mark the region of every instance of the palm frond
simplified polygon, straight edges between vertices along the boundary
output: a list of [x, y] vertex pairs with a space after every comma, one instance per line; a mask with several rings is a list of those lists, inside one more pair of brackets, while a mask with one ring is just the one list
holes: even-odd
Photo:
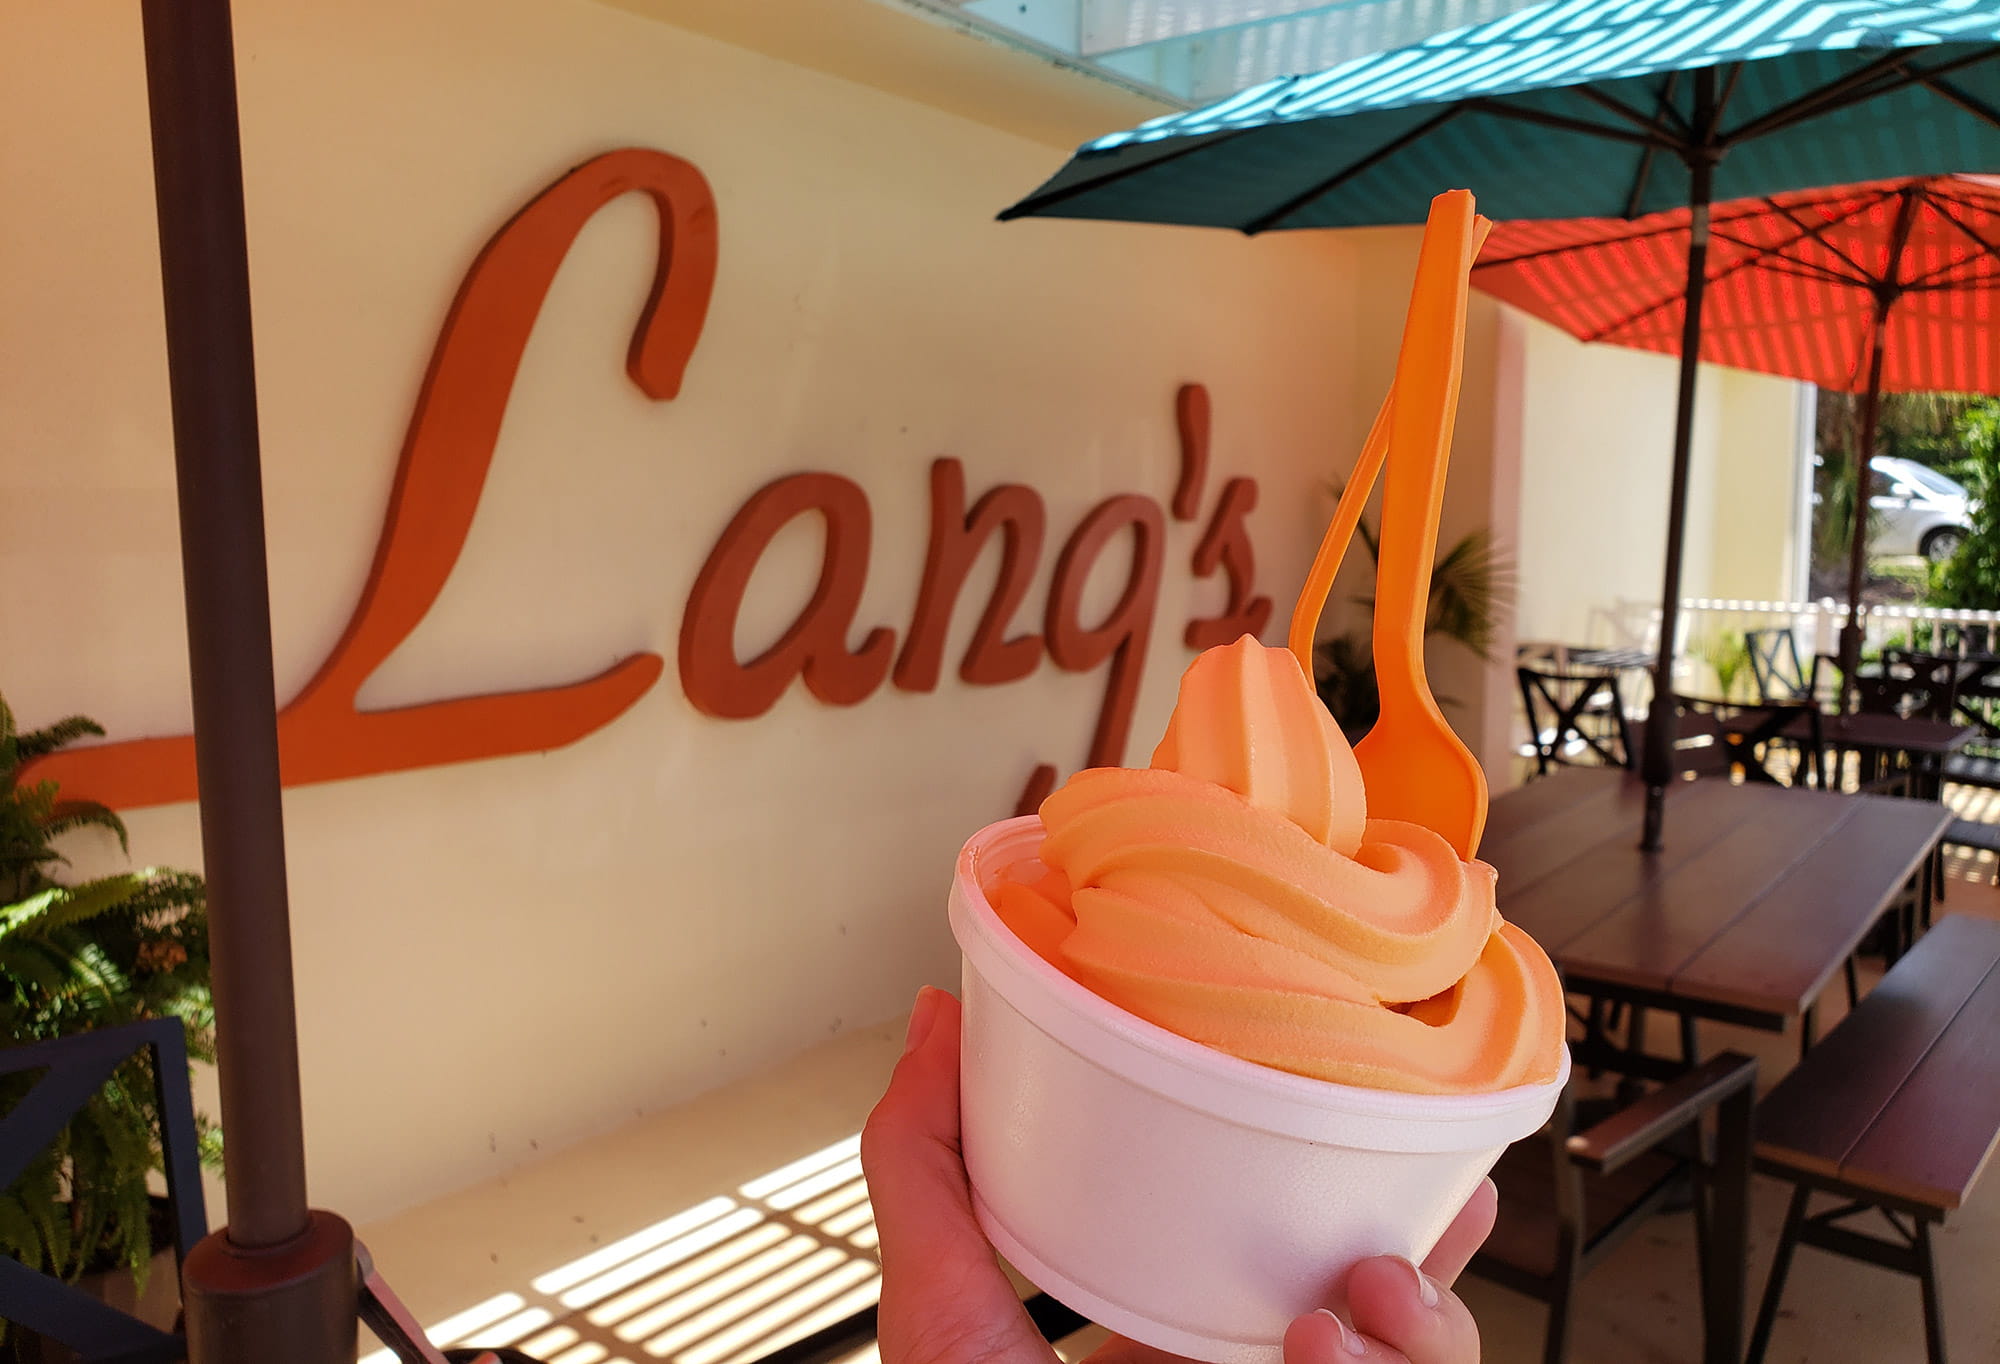
[[52, 804], [43, 822], [44, 837], [54, 839], [74, 830], [89, 827], [103, 828], [115, 835], [123, 852], [129, 853], [128, 831], [121, 818], [106, 806], [94, 801], [70, 801], [58, 800]]
[[1428, 628], [1461, 643], [1484, 659], [1489, 658], [1498, 626], [1514, 584], [1513, 561], [1498, 551], [1489, 532], [1482, 529], [1468, 533], [1452, 546], [1433, 571], [1429, 605]]
[[80, 923], [125, 905], [148, 888], [148, 879], [144, 873], [132, 872], [103, 877], [78, 887], [52, 886], [19, 902], [0, 907], [0, 939], [25, 930], [47, 934], [76, 923]]
[[56, 751], [79, 739], [87, 737], [104, 737], [105, 731], [95, 721], [80, 715], [71, 715], [37, 730], [16, 735], [17, 761], [22, 764]]

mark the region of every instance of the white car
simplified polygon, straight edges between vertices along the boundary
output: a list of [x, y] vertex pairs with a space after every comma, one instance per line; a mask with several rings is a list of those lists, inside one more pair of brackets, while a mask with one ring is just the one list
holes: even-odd
[[1937, 563], [1952, 556], [1968, 533], [1969, 495], [1962, 485], [1929, 467], [1900, 457], [1876, 456], [1870, 460], [1872, 479], [1871, 501], [1878, 527], [1869, 545], [1872, 553], [1883, 557], [1918, 555]]

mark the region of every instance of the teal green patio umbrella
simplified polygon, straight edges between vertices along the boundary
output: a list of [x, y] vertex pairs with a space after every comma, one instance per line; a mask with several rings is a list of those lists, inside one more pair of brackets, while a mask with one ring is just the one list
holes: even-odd
[[1643, 844], [1657, 849], [1673, 739], [1672, 675], [1710, 203], [1823, 185], [2000, 168], [2000, 0], [1897, 4], [1882, 0], [1557, 0], [1413, 45], [1254, 87], [1204, 109], [1164, 117], [1086, 144], [1051, 180], [1002, 214], [1234, 227], [1245, 231], [1420, 223], [1437, 191], [1466, 186], [1492, 218], [1638, 217], [1671, 208], [1692, 209], [1659, 654], [1643, 772], [1649, 791]]

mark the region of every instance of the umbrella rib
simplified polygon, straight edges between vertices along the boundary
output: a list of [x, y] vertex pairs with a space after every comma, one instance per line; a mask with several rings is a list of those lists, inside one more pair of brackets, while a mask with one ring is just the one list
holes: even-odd
[[[1518, 265], [1615, 240], [1621, 244], [1632, 244], [1688, 231], [1688, 223], [1676, 219], [1646, 230], [1594, 241], [1569, 242], [1525, 251], [1516, 255], [1479, 260], [1473, 267], [1478, 270]], [[1718, 205], [1712, 219], [1712, 235], [1724, 238], [1748, 250], [1763, 250], [1759, 244], [1728, 236], [1722, 229], [1766, 212], [1765, 203], [1760, 201], [1748, 206]]]
[[[1760, 248], [1754, 253], [1709, 276], [1708, 285], [1712, 286], [1752, 267], [1777, 269], [1779, 273], [1805, 274], [1814, 267], [1781, 255], [1805, 240], [1816, 238], [1862, 210], [1858, 208], [1841, 217], [1816, 226], [1802, 223], [1787, 210], [1768, 198], [1765, 205], [1800, 229], [1800, 236], [1787, 241]], [[1641, 308], [1582, 338], [1587, 343], [1594, 343], [1636, 324], [1643, 319], [1670, 306], [1684, 295], [1677, 292]], [[1872, 287], [1863, 270], [1864, 280], [1848, 280], [1830, 272], [1825, 280], [1854, 287]], [[1772, 257], [1800, 268], [1794, 271], [1786, 271], [1768, 264]], [[1831, 247], [1845, 259], [1845, 253]]]
[[[1872, 288], [1876, 281], [1863, 265], [1833, 243], [1825, 240], [1825, 234], [1858, 217], [1892, 195], [1886, 191], [1853, 204], [1845, 211], [1818, 224], [1806, 223], [1796, 214], [1794, 205], [1782, 204], [1774, 197], [1764, 198], [1762, 210], [1779, 216], [1797, 228], [1798, 235], [1788, 240], [1756, 249], [1756, 254], [1741, 261], [1740, 266], [1759, 265], [1769, 268], [1768, 261], [1779, 260], [1796, 268], [1781, 272], [1854, 287]], [[1809, 241], [1816, 242], [1831, 252], [1854, 271], [1853, 276], [1844, 276], [1834, 269], [1784, 254]]]
[[[1478, 261], [1474, 267], [1475, 271], [1520, 265], [1603, 243], [1591, 241], [1579, 241], [1538, 248], [1510, 256]], [[1622, 243], [1634, 243], [1687, 231], [1687, 223], [1675, 221], [1641, 232], [1637, 232], [1611, 239]]]
[[1711, 137], [1720, 125], [1721, 119], [1736, 91], [1746, 64], [1740, 61], [1732, 64], [1727, 79], [1720, 92], [1714, 110], [1711, 129], [1706, 130]]
[[1497, 117], [1545, 125], [1594, 137], [1677, 150], [1680, 144], [1657, 132], [1627, 131], [1562, 115], [1518, 108], [1487, 99], [1475, 99], [1448, 106], [1438, 115], [1379, 148], [1367, 156], [1269, 210], [1249, 220], [1241, 230], [1252, 235], [1268, 230], [1320, 197], [1336, 189], [1464, 113], [1482, 113]]
[[1953, 280], [1914, 284], [1904, 287], [1903, 294], [1912, 294], [1980, 292], [2000, 288], [2000, 274], [1976, 276]]
[[1616, 116], [1648, 133], [1661, 134], [1665, 132], [1663, 125], [1664, 109], [1651, 116], [1607, 94], [1591, 85], [1571, 87], [1569, 93], [1598, 105]]
[[[1854, 104], [1887, 90], [1870, 90], [1867, 95], [1846, 99], [1852, 92], [1885, 76], [1901, 75], [1904, 85], [1917, 79], [1908, 71], [1906, 53], [1898, 51], [1886, 55], [1849, 74], [1781, 106], [1721, 137], [1720, 144], [1725, 147], [1760, 137], [1842, 106], [1842, 101]], [[1886, 89], [1893, 89], [1896, 83], [1892, 80]]]
[[1757, 270], [1767, 270], [1773, 274], [1787, 274], [1796, 280], [1809, 280], [1815, 284], [1839, 284], [1844, 288], [1857, 288], [1870, 291], [1874, 286], [1874, 280], [1857, 280], [1853, 276], [1795, 260], [1778, 259], [1768, 260], [1759, 266]]
[[1456, 107], [1469, 111], [1512, 120], [1538, 124], [1589, 136], [1677, 152], [1686, 147], [1684, 142], [1661, 134], [1622, 130], [1576, 118], [1508, 105], [1493, 99], [1479, 98], [1464, 102]]
[[1829, 284], [1864, 290], [1872, 290], [1875, 282], [1869, 279], [1852, 277], [1829, 269], [1781, 257], [1763, 262], [1758, 268], [1774, 274], [1780, 274], [1821, 284]]
[[2000, 177], [1990, 177], [1992, 189], [1975, 189], [1968, 185], [1963, 177], [1956, 175], [1929, 177], [1928, 194], [1934, 200], [1985, 213], [2000, 209], [2000, 200], [1994, 197], [2000, 193]]
[[[1990, 240], [1952, 211], [1965, 206], [1958, 200], [1949, 196], [1932, 193], [1927, 195], [1941, 217], [1973, 241], [1985, 256], [2000, 262], [2000, 241]], [[1912, 287], [1927, 287], [1943, 276], [1967, 264], [1980, 265], [1979, 257], [1975, 255], [1966, 261], [1952, 262], [1924, 276]]]
[[[1825, 234], [1891, 198], [1898, 197], [1898, 191], [1883, 191], [1868, 199], [1857, 202], [1845, 212], [1818, 225], [1804, 223], [1796, 214], [1791, 206], [1779, 204], [1775, 199], [1766, 199], [1766, 205], [1771, 211], [1791, 222], [1799, 229], [1801, 235], [1777, 249], [1788, 250], [1806, 240], [1814, 240], [1850, 267], [1856, 274], [1843, 282], [1872, 288], [1880, 281], [1866, 266], [1833, 242], [1824, 239]], [[1809, 266], [1809, 262], [1795, 261], [1798, 265]]]
[[[1862, 434], [1865, 438], [1874, 435], [1872, 405], [1879, 400], [1879, 388], [1882, 376], [1882, 358], [1891, 311], [1904, 295], [1904, 288], [1896, 276], [1917, 218], [1922, 196], [1919, 187], [1905, 187], [1895, 195], [1900, 201], [1890, 237], [1885, 276], [1875, 292], [1875, 312], [1868, 350], [1864, 354], [1870, 366], [1868, 382], [1870, 409], [1865, 409]], [[1860, 355], [1853, 384], [1858, 390]], [[1857, 539], [1861, 537], [1861, 528], [1856, 526]], [[1872, 450], [1872, 440], [1866, 443]]]
[[1241, 230], [1252, 235], [1265, 231], [1321, 196], [1335, 189], [1412, 144], [1458, 116], [1465, 106], [1454, 105], [1329, 177], [1323, 179], [1272, 209], [1247, 221]]
[[[1658, 148], [1649, 146], [1644, 149], [1637, 166], [1631, 191], [1626, 202], [1624, 217], [1629, 220], [1638, 217], [1658, 153]], [[1684, 133], [1691, 133], [1691, 129], [1680, 115], [1673, 102], [1681, 72], [1677, 70], [1668, 74], [1657, 97], [1655, 118], [1656, 126], [1670, 120]]]
[[1987, 123], [2000, 130], [2000, 111], [1964, 91], [1954, 84], [1927, 74], [1918, 74], [1916, 82], [1941, 98]]
[[1046, 208], [1118, 182], [1145, 171], [1256, 131], [1255, 126], [1228, 130], [1216, 135], [1205, 137], [1193, 144], [1135, 164], [1124, 165], [1103, 175], [1034, 194], [1001, 211], [996, 217], [1001, 221], [1008, 221], [1035, 214]]

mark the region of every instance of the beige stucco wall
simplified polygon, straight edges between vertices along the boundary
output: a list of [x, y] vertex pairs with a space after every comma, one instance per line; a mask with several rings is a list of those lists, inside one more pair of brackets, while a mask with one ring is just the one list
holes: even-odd
[[1728, 417], [1717, 439], [1717, 478], [1708, 594], [1719, 598], [1753, 600], [1799, 600], [1806, 585], [1796, 582], [1800, 528], [1795, 517], [1802, 462], [1808, 453], [1800, 438], [1805, 412], [1801, 406], [1801, 384], [1743, 371], [1718, 370], [1720, 408]]
[[[1592, 643], [1619, 643], [1619, 625], [1643, 622], [1643, 611], [1658, 604], [1664, 563], [1678, 360], [1607, 346], [1585, 346], [1554, 327], [1509, 309], [1501, 325], [1506, 347], [1521, 369], [1520, 531], [1518, 632], [1521, 638]], [[1791, 518], [1797, 467], [1797, 383], [1704, 365], [1697, 384], [1682, 595], [1779, 599], [1790, 591], [1794, 545]]]
[[[696, 162], [714, 186], [722, 227], [721, 268], [705, 335], [676, 402], [646, 402], [620, 370], [629, 326], [651, 270], [651, 210], [628, 198], [594, 219], [563, 268], [524, 361], [488, 485], [459, 566], [427, 620], [364, 688], [365, 706], [572, 681], [638, 649], [664, 653], [669, 675], [612, 726], [557, 752], [293, 789], [286, 802], [313, 1199], [361, 1219], [481, 1178], [905, 1008], [917, 984], [956, 976], [941, 900], [952, 852], [971, 829], [1005, 814], [1035, 761], [1081, 761], [1104, 678], [1043, 670], [1011, 686], [879, 693], [843, 710], [794, 690], [755, 722], [705, 719], [683, 698], [672, 664], [688, 586], [715, 535], [751, 491], [786, 472], [831, 469], [868, 490], [877, 538], [859, 622], [904, 627], [922, 559], [929, 460], [960, 456], [974, 492], [1008, 479], [1042, 490], [1054, 539], [1116, 491], [1170, 495], [1176, 470], [1172, 399], [1180, 382], [1207, 383], [1215, 402], [1215, 472], [1260, 477], [1259, 587], [1279, 600], [1275, 640], [1326, 513], [1320, 479], [1349, 466], [1386, 379], [1412, 242], [991, 220], [1060, 161], [1053, 147], [968, 118], [585, 0], [372, 0], [336, 7], [239, 0], [237, 10], [279, 695], [296, 692], [341, 633], [368, 569], [405, 424], [440, 320], [473, 253], [522, 203], [584, 157], [624, 145], [656, 146]], [[1, 687], [28, 724], [84, 710], [121, 738], [185, 731], [188, 705], [142, 70], [130, 6], [0, 0], [0, 300]], [[1143, 759], [1171, 704], [1185, 620], [1219, 605], [1222, 584], [1189, 577], [1197, 525], [1169, 521], [1166, 569], [1130, 756]], [[750, 653], [796, 613], [817, 555], [803, 526], [783, 538], [758, 578], [739, 644]], [[131, 815], [136, 860], [199, 866], [196, 812], [186, 804]], [[1464, 432], [1447, 531], [1486, 514], [1479, 417]], [[992, 560], [959, 611], [950, 657], [963, 652]], [[105, 847], [77, 848], [82, 869], [114, 861]], [[1028, 600], [1039, 613], [1054, 543]]]

